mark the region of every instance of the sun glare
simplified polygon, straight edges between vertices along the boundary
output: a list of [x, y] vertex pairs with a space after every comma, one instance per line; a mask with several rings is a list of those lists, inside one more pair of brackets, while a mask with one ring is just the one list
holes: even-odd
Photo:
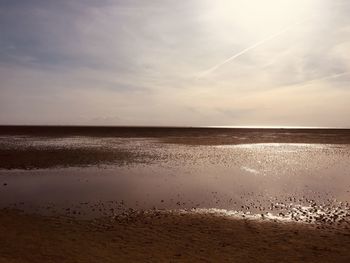
[[281, 28], [290, 26], [296, 23], [300, 23], [311, 18], [319, 13], [319, 9], [322, 5], [322, 1], [308, 0], [303, 1], [281, 0], [267, 0], [263, 1], [255, 0], [237, 0], [235, 1], [225, 0], [219, 1], [211, 1], [207, 2], [207, 9], [212, 22], [226, 31], [230, 27], [238, 27], [245, 32], [254, 35], [258, 34], [262, 36], [272, 33]]

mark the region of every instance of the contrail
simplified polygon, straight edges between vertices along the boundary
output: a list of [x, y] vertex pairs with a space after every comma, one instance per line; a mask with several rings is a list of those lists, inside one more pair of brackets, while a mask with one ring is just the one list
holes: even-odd
[[224, 65], [232, 61], [249, 51], [271, 40], [288, 31], [292, 28], [299, 24], [300, 24], [305, 21], [301, 21], [303, 22], [298, 22], [284, 28], [268, 37], [262, 40], [261, 40], [254, 44], [244, 49], [228, 58], [222, 62], [216, 65], [201, 73], [197, 78], [202, 78], [209, 74], [213, 72]]
[[335, 74], [322, 78], [320, 78], [313, 81], [327, 80], [330, 79], [334, 79], [342, 76], [349, 75], [350, 73], [350, 71], [348, 71], [344, 72]]
[[343, 76], [350, 75], [350, 71], [346, 71], [344, 72], [338, 73], [321, 77], [295, 83], [289, 84], [283, 86], [271, 88], [274, 90], [279, 89], [279, 90], [283, 88], [283, 89], [287, 88], [296, 87], [301, 87], [305, 86], [322, 81], [327, 80], [335, 79]]
[[312, 83], [326, 80], [335, 79], [343, 76], [350, 75], [350, 71], [346, 71], [344, 72], [343, 72], [318, 78], [305, 81], [300, 83], [296, 83], [288, 86], [302, 86], [312, 84]]

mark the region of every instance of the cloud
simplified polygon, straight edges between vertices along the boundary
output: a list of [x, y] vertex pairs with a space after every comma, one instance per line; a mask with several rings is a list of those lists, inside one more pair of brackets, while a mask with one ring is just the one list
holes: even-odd
[[[32, 0], [8, 1], [4, 0], [0, 5], [0, 123], [154, 125], [283, 125], [329, 126], [333, 125], [350, 126], [350, 121], [346, 114], [350, 109], [344, 101], [350, 99], [348, 91], [350, 64], [349, 50], [350, 4], [343, 0], [306, 0], [302, 1], [280, 0], [256, 1], [252, 0], [186, 1], [150, 1], [92, 0], [64, 1]], [[207, 69], [214, 69], [202, 79], [192, 77]], [[310, 108], [316, 118], [304, 115], [300, 112]], [[321, 107], [321, 100], [328, 101], [326, 110]], [[300, 111], [296, 111], [293, 107], [294, 102]]]
[[291, 29], [296, 25], [301, 23], [297, 23], [284, 28], [283, 28], [277, 32], [245, 48], [237, 53], [234, 54], [228, 58], [205, 71], [199, 75], [200, 78], [204, 77], [209, 74], [228, 63], [238, 58], [251, 50], [252, 50], [262, 45], [287, 32]]

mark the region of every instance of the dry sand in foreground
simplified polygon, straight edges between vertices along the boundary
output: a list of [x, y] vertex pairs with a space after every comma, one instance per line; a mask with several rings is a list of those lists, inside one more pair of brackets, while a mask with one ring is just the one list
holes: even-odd
[[156, 213], [151, 215], [140, 215], [132, 217], [127, 217], [118, 221], [87, 221], [29, 215], [23, 215], [14, 211], [0, 210], [0, 262], [10, 263], [15, 262], [350, 262], [350, 229], [340, 231], [320, 229], [310, 226], [292, 223], [259, 222], [255, 221], [232, 219], [213, 215]]

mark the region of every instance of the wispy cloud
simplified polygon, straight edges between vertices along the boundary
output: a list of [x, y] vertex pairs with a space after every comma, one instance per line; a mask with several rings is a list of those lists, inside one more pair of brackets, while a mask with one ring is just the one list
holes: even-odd
[[238, 58], [251, 50], [252, 50], [282, 35], [290, 30], [296, 26], [302, 23], [303, 22], [299, 22], [283, 28], [277, 32], [265, 38], [246, 48], [245, 48], [237, 53], [236, 53], [223, 61], [204, 71], [198, 75], [198, 78], [202, 78], [218, 69], [228, 63]]
[[[73, 124], [158, 125], [263, 125], [350, 126], [349, 84], [350, 60], [350, 19], [349, 15], [350, 3], [344, 0], [239, 0], [167, 1], [79, 0], [75, 1], [20, 0], [0, 2], [0, 123]], [[312, 114], [302, 114], [306, 109], [312, 109]], [[328, 100], [326, 107], [321, 103]]]

